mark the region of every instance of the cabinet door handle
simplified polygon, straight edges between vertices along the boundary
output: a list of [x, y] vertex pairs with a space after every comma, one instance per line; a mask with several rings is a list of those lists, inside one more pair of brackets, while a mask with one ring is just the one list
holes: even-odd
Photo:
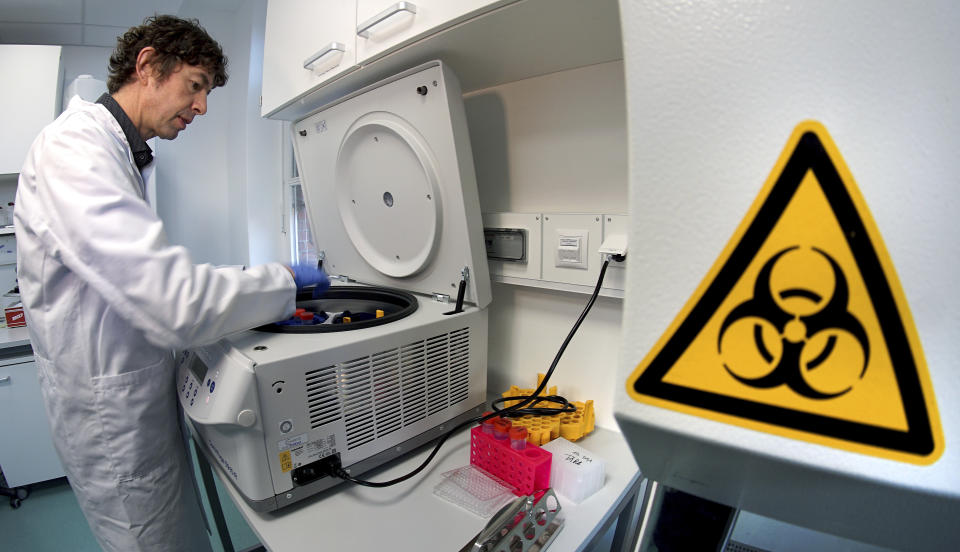
[[0, 384], [10, 382], [11, 378], [9, 375], [8, 376], [4, 376], [0, 377]]
[[410, 2], [402, 1], [397, 3], [357, 26], [357, 35], [364, 38], [369, 38], [369, 32], [371, 28], [398, 13], [405, 11], [411, 14], [417, 14], [417, 9], [416, 5]]
[[346, 49], [346, 45], [338, 42], [332, 42], [305, 60], [303, 64], [304, 69], [311, 70], [311, 66], [321, 58], [329, 53], [337, 51], [344, 53]]

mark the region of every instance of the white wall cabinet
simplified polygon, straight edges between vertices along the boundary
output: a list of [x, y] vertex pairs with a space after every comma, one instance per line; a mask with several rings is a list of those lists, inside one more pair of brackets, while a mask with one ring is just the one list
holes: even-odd
[[0, 45], [0, 73], [4, 80], [4, 86], [0, 88], [0, 103], [5, 111], [3, 128], [0, 132], [0, 174], [19, 173], [30, 145], [43, 127], [53, 121], [57, 113], [62, 79], [60, 46], [17, 45]]
[[405, 45], [449, 27], [469, 18], [517, 0], [417, 0], [413, 2], [384, 0], [274, 0], [268, 3], [266, 20], [261, 114], [267, 116], [309, 91], [319, 88]]
[[352, 0], [275, 0], [268, 3], [265, 34], [261, 114], [266, 115], [309, 90], [320, 86], [356, 68], [356, 2]]
[[[398, 72], [440, 58], [455, 70], [464, 93], [581, 67], [623, 59], [618, 0], [415, 0], [409, 3], [386, 0], [341, 0], [341, 10], [355, 10], [352, 15], [325, 9], [329, 1], [269, 0], [267, 11], [262, 116], [283, 120], [298, 121], [317, 108]], [[355, 53], [346, 52], [338, 66], [312, 79], [303, 68], [303, 60], [334, 40], [328, 36], [343, 36], [342, 42]], [[337, 19], [349, 32], [320, 33]], [[309, 46], [296, 43], [311, 42]]]
[[37, 373], [37, 367], [29, 347], [19, 347], [14, 350], [7, 349], [0, 351], [0, 466], [10, 487], [17, 487], [64, 476], [64, 471], [54, 448], [50, 428], [44, 408]]

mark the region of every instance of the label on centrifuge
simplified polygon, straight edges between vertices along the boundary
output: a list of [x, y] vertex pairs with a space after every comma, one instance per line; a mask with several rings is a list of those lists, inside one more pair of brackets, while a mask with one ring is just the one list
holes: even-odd
[[293, 458], [294, 466], [300, 466], [327, 457], [337, 452], [335, 438], [332, 434], [327, 437], [306, 443], [306, 445], [291, 451]]
[[279, 456], [282, 472], [285, 473], [292, 470], [292, 461], [290, 451], [284, 451], [279, 454]]
[[307, 434], [301, 434], [289, 438], [278, 441], [278, 450], [282, 451], [296, 448], [302, 446], [306, 442], [307, 438]]

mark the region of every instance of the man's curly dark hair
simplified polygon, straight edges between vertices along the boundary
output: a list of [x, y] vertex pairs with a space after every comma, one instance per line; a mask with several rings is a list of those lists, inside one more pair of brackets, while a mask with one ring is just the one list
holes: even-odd
[[201, 27], [196, 19], [184, 19], [169, 15], [155, 15], [145, 19], [142, 25], [131, 28], [118, 38], [117, 45], [109, 60], [108, 90], [111, 94], [117, 92], [123, 85], [132, 80], [136, 69], [137, 56], [143, 48], [152, 47], [156, 50], [156, 57], [150, 62], [158, 73], [159, 80], [163, 81], [183, 63], [204, 68], [213, 74], [212, 88], [223, 86], [227, 80], [227, 60], [219, 44]]

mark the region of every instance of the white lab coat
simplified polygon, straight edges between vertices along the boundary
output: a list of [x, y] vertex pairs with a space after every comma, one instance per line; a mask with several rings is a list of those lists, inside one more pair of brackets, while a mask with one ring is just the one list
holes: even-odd
[[295, 307], [295, 281], [283, 265], [274, 263], [244, 270], [193, 264], [184, 247], [168, 245], [162, 223], [143, 198], [143, 180], [121, 127], [105, 107], [74, 98], [67, 111], [42, 131], [31, 147], [20, 176], [15, 209], [19, 285], [46, 406], [58, 452], [77, 498], [97, 539], [105, 550], [128, 552], [146, 550], [210, 550], [188, 474], [188, 463], [179, 432], [172, 351], [210, 343], [227, 334], [291, 316]]

